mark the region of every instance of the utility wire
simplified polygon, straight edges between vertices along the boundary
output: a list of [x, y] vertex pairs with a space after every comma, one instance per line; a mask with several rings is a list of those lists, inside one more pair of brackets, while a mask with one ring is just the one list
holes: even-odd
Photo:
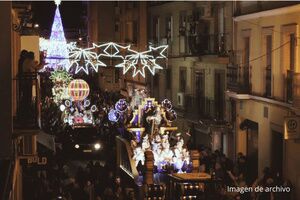
[[[250, 24], [258, 26], [263, 29], [268, 29], [272, 31], [272, 32], [276, 32], [281, 34], [285, 34], [285, 32], [279, 31], [272, 28], [274, 27], [264, 27], [259, 24], [252, 22], [248, 20], [243, 20], [240, 22], [245, 22]], [[245, 66], [252, 62], [260, 59], [267, 55], [267, 53], [264, 54], [259, 56], [255, 58], [250, 60], [246, 63], [240, 63], [239, 66]], [[287, 42], [283, 44], [282, 44], [276, 48], [271, 50], [271, 52], [273, 52], [279, 49], [280, 49], [287, 44], [288, 44], [291, 42], [289, 41]], [[295, 37], [295, 39], [299, 39], [299, 37]], [[246, 49], [242, 50], [245, 51], [245, 50]]]
[[[268, 54], [266, 53], [250, 60], [246, 63], [240, 63], [239, 66], [245, 66], [252, 62], [253, 62], [262, 58]], [[284, 46], [290, 43], [290, 41], [289, 41], [285, 43], [280, 45], [280, 46], [277, 47], [271, 50], [271, 52], [273, 52], [277, 50], [282, 48]]]

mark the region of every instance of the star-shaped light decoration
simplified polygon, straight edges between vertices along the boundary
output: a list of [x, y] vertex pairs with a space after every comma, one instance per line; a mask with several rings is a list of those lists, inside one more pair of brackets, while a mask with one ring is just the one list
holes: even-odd
[[130, 45], [124, 46], [117, 44], [113, 42], [110, 42], [106, 43], [98, 45], [94, 43], [93, 42], [93, 46], [94, 48], [98, 48], [102, 51], [98, 54], [98, 57], [102, 57], [119, 58], [124, 59], [125, 55], [126, 55], [126, 51], [130, 49]]
[[102, 62], [98, 59], [98, 57], [97, 53], [92, 51], [94, 48], [95, 47], [90, 48], [86, 48], [84, 49], [76, 47], [73, 47], [70, 52], [69, 57], [70, 61], [71, 59], [71, 64], [67, 70], [68, 72], [71, 67], [75, 66], [75, 74], [76, 74], [81, 71], [83, 71], [87, 74], [89, 74], [89, 68], [91, 68], [96, 72], [98, 72], [98, 67], [101, 66], [106, 67], [106, 64]]
[[132, 76], [134, 77], [139, 74], [141, 74], [144, 78], [145, 76], [145, 65], [147, 65], [147, 55], [143, 54], [144, 53], [135, 52], [135, 54], [127, 55], [123, 60], [123, 62], [114, 67], [123, 68], [123, 74], [125, 74], [131, 69], [133, 69], [133, 73]]
[[164, 54], [168, 47], [168, 45], [161, 45], [163, 46], [154, 47], [150, 46], [150, 51], [152, 54], [154, 59], [162, 58], [166, 58], [166, 56]]
[[155, 70], [158, 69], [163, 69], [161, 66], [156, 63], [156, 60], [161, 58], [165, 58], [167, 57], [163, 54], [166, 50], [168, 46], [164, 45], [164, 46], [155, 47], [150, 47], [150, 49], [146, 51], [142, 52], [138, 52], [131, 49], [128, 49], [131, 54], [124, 57], [124, 58], [123, 62], [117, 65], [116, 66], [116, 67], [123, 68], [123, 74], [127, 73], [130, 69], [134, 69], [133, 70], [132, 78], [139, 74], [144, 77], [145, 77], [145, 69], [148, 69], [152, 75], [155, 75]]

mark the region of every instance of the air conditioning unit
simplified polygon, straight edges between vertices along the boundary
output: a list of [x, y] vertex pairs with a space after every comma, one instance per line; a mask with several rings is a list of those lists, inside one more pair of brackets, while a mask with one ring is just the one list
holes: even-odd
[[177, 105], [180, 106], [184, 106], [184, 93], [177, 93]]

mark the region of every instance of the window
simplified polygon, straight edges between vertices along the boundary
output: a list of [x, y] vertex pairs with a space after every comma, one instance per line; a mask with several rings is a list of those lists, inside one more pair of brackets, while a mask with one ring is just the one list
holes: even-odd
[[160, 38], [159, 39], [160, 33], [159, 25], [160, 27], [159, 21], [159, 17], [153, 17], [152, 22], [152, 27], [153, 25], [152, 30], [152, 38], [154, 43], [157, 43], [158, 42]]
[[186, 69], [185, 67], [181, 67], [179, 73], [179, 82], [180, 80], [179, 84], [180, 84], [179, 88], [180, 92], [185, 92], [186, 90], [186, 84], [187, 74]]
[[158, 86], [159, 88], [159, 74], [155, 74], [154, 77], [154, 86], [155, 88], [153, 89], [157, 89]]
[[244, 40], [244, 63], [247, 65], [249, 65], [250, 49], [250, 39], [249, 37], [245, 37]]
[[133, 31], [132, 26], [132, 22], [126, 22], [126, 36], [125, 34], [126, 38], [125, 36], [125, 42], [131, 43], [133, 38], [132, 29]]
[[225, 27], [224, 10], [224, 8], [225, 7], [221, 6], [218, 11], [218, 24], [219, 28], [217, 29], [219, 29], [218, 40], [218, 50], [221, 55], [224, 54], [225, 54], [226, 50], [225, 45], [225, 37], [224, 33]]
[[186, 35], [186, 31], [187, 19], [186, 12], [184, 11], [180, 13], [179, 24], [179, 34], [184, 36]]
[[187, 38], [186, 33], [187, 19], [186, 12], [182, 12], [180, 13], [179, 22], [179, 51], [181, 54], [185, 54], [187, 51]]
[[247, 91], [251, 90], [250, 89], [250, 62], [249, 64], [250, 58], [250, 37], [244, 37], [244, 57], [243, 76], [244, 86]]
[[295, 34], [293, 33], [291, 34], [290, 35], [290, 59], [289, 57], [290, 61], [290, 70], [293, 71], [294, 71], [295, 67], [295, 49], [296, 45]]
[[168, 42], [173, 40], [173, 21], [172, 16], [170, 16], [166, 18], [166, 21], [165, 26], [166, 30], [165, 34], [166, 32], [166, 37], [168, 41]]
[[137, 44], [139, 30], [138, 29], [138, 24], [136, 20], [132, 20], [134, 21], [130, 21], [126, 22], [126, 33], [125, 42]]
[[119, 30], [119, 22], [116, 22], [115, 25], [115, 32], [118, 32]]
[[267, 67], [271, 67], [272, 63], [272, 35], [267, 35], [266, 38], [266, 61]]
[[266, 38], [266, 77], [265, 94], [268, 98], [269, 97], [271, 96], [271, 92], [272, 74], [272, 35], [267, 35]]
[[136, 44], [137, 44], [138, 38], [138, 34], [139, 30], [138, 29], [138, 24], [136, 20], [134, 21], [133, 22], [133, 43]]
[[169, 68], [167, 69], [166, 70], [166, 89], [171, 89], [172, 81], [171, 77], [172, 73], [171, 75], [171, 69]]
[[119, 71], [119, 69], [114, 69], [114, 75], [115, 83], [118, 83], [120, 78]]

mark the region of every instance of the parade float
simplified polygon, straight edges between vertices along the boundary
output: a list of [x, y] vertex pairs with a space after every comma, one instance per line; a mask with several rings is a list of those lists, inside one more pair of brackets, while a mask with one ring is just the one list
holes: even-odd
[[209, 174], [199, 172], [200, 158], [200, 153], [196, 150], [189, 150], [187, 147], [187, 140], [183, 133], [178, 132], [178, 127], [172, 125], [177, 118], [177, 115], [170, 101], [167, 98], [160, 103], [153, 98], [144, 98], [140, 105], [135, 105], [132, 103], [127, 103], [124, 99], [120, 99], [115, 105], [114, 109], [111, 109], [108, 116], [112, 123], [116, 123], [119, 128], [120, 136], [116, 136], [117, 148], [117, 159], [119, 168], [135, 181], [138, 186], [144, 187], [143, 191], [146, 192], [142, 196], [148, 199], [198, 199], [202, 195], [206, 195], [205, 190], [209, 190], [209, 184], [212, 180]]
[[115, 109], [110, 110], [109, 114], [109, 118], [112, 122], [119, 123], [122, 128], [120, 130], [125, 129], [125, 134], [129, 134], [126, 137], [122, 131], [123, 137], [129, 138], [133, 154], [132, 158], [135, 162], [135, 168], [142, 169], [145, 164], [145, 152], [152, 152], [154, 159], [154, 173], [166, 173], [175, 172], [180, 173], [187, 172], [191, 172], [192, 166], [190, 153], [186, 147], [186, 143], [181, 134], [177, 132], [177, 127], [172, 125], [173, 121], [176, 120], [177, 116], [176, 112], [172, 109], [172, 105], [170, 101], [166, 99], [159, 104], [154, 98], [145, 98], [137, 108], [131, 108], [124, 99], [119, 100], [115, 105]]

